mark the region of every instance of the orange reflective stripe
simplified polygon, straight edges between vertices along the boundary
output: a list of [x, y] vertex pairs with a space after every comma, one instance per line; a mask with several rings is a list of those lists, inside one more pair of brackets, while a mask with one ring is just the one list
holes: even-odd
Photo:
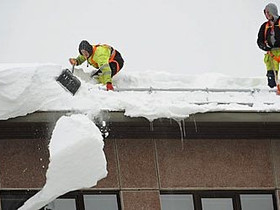
[[110, 58], [109, 63], [113, 63], [112, 62], [116, 63], [117, 67], [117, 72], [115, 73], [119, 72], [120, 68], [119, 64], [115, 59], [114, 61], [116, 54], [116, 50], [112, 48], [113, 50], [113, 51]]
[[98, 67], [98, 65], [93, 59], [94, 55], [96, 50], [99, 45], [95, 45], [94, 47], [93, 45], [93, 52], [90, 58], [91, 63], [96, 67]]
[[[265, 42], [266, 42], [267, 34], [268, 29], [270, 28], [274, 28], [274, 26], [270, 26], [269, 22], [268, 20], [265, 26], [264, 37]], [[280, 29], [280, 18], [278, 22], [278, 26]]]
[[116, 63], [117, 67], [117, 72], [116, 73], [120, 71], [119, 63], [115, 60], [113, 60], [109, 63], [115, 62], [113, 63]]
[[273, 59], [279, 63], [280, 63], [280, 56], [276, 57], [273, 57]]
[[276, 61], [279, 63], [280, 63], [280, 56], [277, 56], [273, 55], [271, 51], [266, 52]]
[[115, 57], [116, 54], [116, 50], [113, 49], [113, 51], [109, 60], [109, 62], [113, 61]]
[[[114, 49], [110, 46], [106, 44], [101, 45], [104, 46], [108, 47], [108, 48], [113, 50], [109, 59], [109, 63], [111, 62], [115, 62], [117, 65], [117, 73], [120, 70], [119, 63], [115, 60], [114, 59], [116, 55], [116, 50]], [[93, 60], [94, 55], [96, 50], [98, 46], [102, 46], [99, 44], [98, 45], [94, 45], [93, 48], [93, 52], [90, 58], [91, 63], [95, 66], [99, 68], [98, 64]]]

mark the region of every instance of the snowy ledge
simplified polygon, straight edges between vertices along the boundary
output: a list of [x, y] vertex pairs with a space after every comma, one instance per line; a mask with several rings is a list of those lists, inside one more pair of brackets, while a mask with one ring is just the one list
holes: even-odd
[[[259, 112], [249, 111], [251, 112], [245, 111], [228, 111], [224, 112], [212, 112], [191, 114], [188, 118], [184, 119], [185, 122], [193, 122], [194, 120], [197, 122], [249, 122], [261, 123], [270, 122], [280, 123], [280, 112]], [[72, 115], [74, 111], [39, 111], [27, 115], [14, 118], [6, 120], [7, 122], [36, 122], [55, 123], [61, 116], [68, 115]], [[130, 117], [125, 115], [125, 112], [119, 111], [103, 111], [97, 116], [97, 120], [104, 120], [108, 123], [113, 122], [111, 123], [117, 122], [136, 123], [134, 122], [141, 123], [150, 123], [146, 118], [142, 117]], [[166, 118], [159, 118], [158, 120], [162, 121], [167, 120], [171, 120]], [[0, 120], [0, 122], [4, 122], [5, 120]]]
[[[280, 139], [279, 131], [280, 123], [280, 113], [264, 112], [217, 112], [197, 113], [192, 115], [188, 118], [183, 120], [178, 120], [163, 118], [157, 119], [152, 122], [142, 117], [126, 117], [123, 112], [112, 112], [104, 111], [98, 118], [92, 119], [102, 132], [106, 135], [108, 140], [113, 139], [160, 139], [165, 139], [169, 138], [174, 139], [235, 139]], [[17, 138], [40, 139], [44, 138], [49, 139], [54, 126], [57, 120], [62, 116], [73, 114], [67, 111], [59, 112], [47, 111], [49, 112], [36, 112], [23, 117], [19, 117], [7, 120], [0, 120], [0, 139], [15, 139]], [[12, 130], [14, 132], [8, 132]]]

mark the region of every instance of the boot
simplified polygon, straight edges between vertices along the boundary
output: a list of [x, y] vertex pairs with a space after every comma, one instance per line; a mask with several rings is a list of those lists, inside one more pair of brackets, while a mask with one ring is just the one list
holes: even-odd
[[273, 70], [268, 70], [266, 75], [268, 80], [268, 85], [271, 89], [272, 88], [276, 86], [275, 78], [275, 74]]

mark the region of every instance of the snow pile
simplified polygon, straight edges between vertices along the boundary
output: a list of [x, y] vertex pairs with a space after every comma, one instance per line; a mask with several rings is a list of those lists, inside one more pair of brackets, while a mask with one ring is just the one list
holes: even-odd
[[[265, 75], [260, 78], [234, 78], [219, 74], [189, 75], [178, 75], [161, 72], [151, 71], [145, 71], [131, 74], [125, 69], [113, 78], [114, 86], [118, 88], [189, 88], [243, 89], [252, 89], [252, 92], [228, 92], [186, 91], [135, 91], [109, 92], [100, 90], [103, 86], [96, 83], [94, 79], [88, 78], [93, 68], [76, 69], [75, 73], [80, 78], [82, 85], [74, 97], [70, 93], [65, 91], [54, 79], [63, 71], [60, 66], [52, 64], [40, 64], [10, 65], [0, 64], [0, 121], [18, 116], [22, 116], [37, 111], [70, 111], [95, 115], [101, 110], [116, 111], [124, 111], [124, 114], [131, 117], [145, 117], [151, 121], [158, 118], [186, 118], [191, 114], [199, 112], [220, 111], [264, 111], [269, 112], [280, 111], [280, 97], [278, 96], [267, 87]], [[258, 88], [258, 92], [253, 90]]]
[[251, 77], [253, 78], [231, 77], [217, 73], [191, 74], [176, 74], [164, 72], [154, 71], [150, 71], [146, 71], [136, 72], [131, 73], [125, 72], [121, 72], [125, 74], [117, 75], [115, 79], [117, 83], [118, 87], [123, 88], [143, 87], [150, 88], [148, 87], [161, 88], [213, 88], [230, 89], [234, 88], [238, 89], [247, 88], [266, 88], [266, 81], [264, 77]]
[[106, 164], [107, 164], [103, 150], [104, 145], [102, 135], [99, 130], [92, 121], [88, 119], [85, 115], [73, 115], [69, 117], [64, 116], [59, 119], [53, 132], [49, 146], [50, 154], [50, 161], [46, 175], [46, 183], [42, 190], [27, 201], [25, 203], [19, 210], [30, 210], [39, 209], [52, 201], [59, 196], [71, 191], [83, 188], [88, 188], [96, 185], [97, 181], [107, 176]]
[[43, 106], [45, 101], [50, 101], [57, 96], [57, 94], [64, 92], [58, 90], [56, 86], [53, 85], [55, 76], [61, 73], [61, 66], [53, 64], [0, 64], [0, 113], [1, 119], [6, 119], [28, 114], [34, 112], [38, 110]]

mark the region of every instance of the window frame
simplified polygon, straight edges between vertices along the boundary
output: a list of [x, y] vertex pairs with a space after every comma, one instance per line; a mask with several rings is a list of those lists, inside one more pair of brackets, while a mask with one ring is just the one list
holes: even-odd
[[[120, 192], [118, 191], [108, 190], [110, 191], [96, 190], [80, 190], [76, 191], [70, 192], [58, 197], [60, 199], [74, 199], [75, 201], [76, 206], [76, 210], [85, 210], [84, 197], [82, 196], [87, 195], [115, 195], [116, 197], [117, 204], [118, 208], [118, 210], [122, 210], [121, 205]], [[0, 210], [1, 208], [1, 200], [2, 196], [9, 195], [19, 196], [23, 195], [22, 196], [26, 195], [27, 199], [28, 199], [40, 191], [38, 190], [0, 190]]]
[[233, 203], [233, 210], [242, 210], [241, 207], [241, 200], [240, 195], [249, 195], [253, 194], [254, 195], [263, 194], [267, 194], [272, 195], [273, 209], [274, 210], [278, 210], [277, 205], [276, 192], [273, 190], [193, 190], [189, 191], [183, 190], [161, 190], [159, 195], [164, 195], [173, 194], [171, 195], [181, 194], [192, 195], [193, 197], [193, 202], [194, 210], [203, 210], [202, 207], [202, 199], [205, 198], [231, 198]]

